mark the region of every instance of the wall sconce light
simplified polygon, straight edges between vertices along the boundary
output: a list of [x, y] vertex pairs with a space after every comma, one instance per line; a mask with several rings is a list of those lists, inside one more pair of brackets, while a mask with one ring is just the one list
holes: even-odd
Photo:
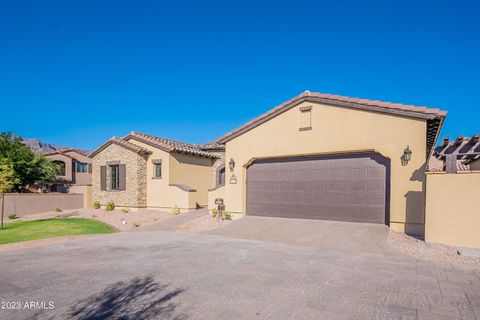
[[404, 150], [403, 158], [405, 165], [408, 164], [408, 163], [411, 159], [412, 152], [409, 148], [409, 145], [407, 145], [407, 146]]
[[233, 172], [235, 165], [235, 160], [234, 162], [233, 158], [230, 158], [229, 165], [230, 171]]

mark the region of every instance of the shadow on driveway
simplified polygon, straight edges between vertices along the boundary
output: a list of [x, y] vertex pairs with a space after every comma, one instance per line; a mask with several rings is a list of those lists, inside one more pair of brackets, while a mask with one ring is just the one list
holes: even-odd
[[[49, 319], [66, 319], [89, 320], [112, 319], [132, 320], [153, 319], [159, 319], [182, 320], [187, 318], [187, 315], [176, 312], [177, 304], [172, 300], [184, 292], [184, 288], [168, 289], [169, 285], [166, 285], [155, 282], [152, 275], [141, 278], [139, 277], [133, 279], [128, 282], [118, 282], [107, 287], [102, 291], [76, 303], [67, 309], [67, 311], [57, 316]], [[38, 313], [33, 319], [41, 319], [43, 315]]]

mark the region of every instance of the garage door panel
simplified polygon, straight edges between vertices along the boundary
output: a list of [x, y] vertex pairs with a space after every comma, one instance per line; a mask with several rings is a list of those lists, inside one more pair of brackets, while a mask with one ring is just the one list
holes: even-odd
[[387, 160], [376, 154], [364, 154], [362, 155], [323, 156], [316, 157], [263, 160], [254, 163], [247, 169], [247, 214], [256, 215], [298, 218], [366, 222], [385, 223], [386, 210], [387, 176]]

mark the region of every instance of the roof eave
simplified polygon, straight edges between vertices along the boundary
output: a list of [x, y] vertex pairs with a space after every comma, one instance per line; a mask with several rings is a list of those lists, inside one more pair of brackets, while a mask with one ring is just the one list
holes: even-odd
[[407, 117], [428, 120], [446, 116], [446, 111], [439, 110], [435, 113], [423, 113], [407, 110], [396, 109], [350, 102], [334, 100], [312, 96], [301, 95], [296, 97], [258, 117], [250, 121], [250, 124], [239, 128], [229, 133], [214, 142], [223, 144], [264, 123], [282, 113], [305, 101], [319, 103], [341, 107], [345, 107], [363, 111], [369, 111], [379, 113], [390, 114]]

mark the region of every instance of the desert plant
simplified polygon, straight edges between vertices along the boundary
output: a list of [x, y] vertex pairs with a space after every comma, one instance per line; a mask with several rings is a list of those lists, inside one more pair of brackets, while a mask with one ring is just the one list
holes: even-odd
[[135, 222], [134, 221], [133, 226], [136, 228], [140, 227], [140, 224], [139, 224]]
[[176, 215], [180, 214], [180, 210], [178, 206], [177, 205], [173, 205], [175, 206], [172, 208], [172, 212], [175, 216]]
[[222, 214], [222, 219], [231, 220], [232, 218], [232, 216], [230, 212], [224, 211]]
[[216, 217], [218, 212], [217, 209], [218, 208], [212, 208], [210, 211], [210, 213], [212, 217]]
[[11, 219], [16, 219], [17, 215], [16, 217], [16, 214], [12, 213], [8, 215], [8, 218]]
[[123, 208], [120, 210], [124, 213], [128, 213], [129, 212], [129, 208], [127, 207]]
[[99, 201], [95, 201], [93, 202], [93, 206], [95, 209], [99, 209], [101, 206], [100, 202]]
[[62, 209], [60, 208], [56, 208], [55, 211], [58, 212], [62, 212]]
[[113, 211], [115, 209], [115, 205], [113, 201], [109, 201], [109, 203], [108, 201], [105, 207], [105, 211]]

